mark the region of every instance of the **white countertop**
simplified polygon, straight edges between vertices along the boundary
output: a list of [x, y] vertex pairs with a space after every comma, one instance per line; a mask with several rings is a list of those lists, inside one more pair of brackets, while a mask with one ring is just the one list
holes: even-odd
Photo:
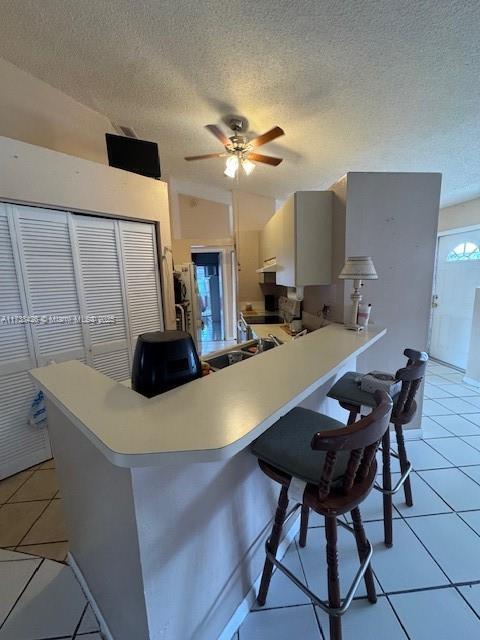
[[331, 377], [347, 359], [361, 353], [386, 333], [385, 329], [376, 327], [359, 334], [347, 330], [341, 325], [332, 324], [303, 337], [150, 399], [143, 396], [78, 361], [55, 364], [33, 370], [31, 374], [46, 394], [114, 465], [125, 467], [152, 466], [166, 462], [205, 462], [230, 458], [248, 445], [284, 414], [297, 405]]

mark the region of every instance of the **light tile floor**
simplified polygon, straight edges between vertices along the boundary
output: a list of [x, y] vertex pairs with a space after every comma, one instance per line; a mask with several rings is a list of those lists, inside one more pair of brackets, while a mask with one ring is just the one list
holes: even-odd
[[0, 547], [48, 558], [53, 560], [64, 561], [68, 551], [67, 535], [62, 510], [62, 500], [59, 496], [54, 460], [50, 460], [13, 476], [0, 482]]
[[0, 482], [0, 547], [0, 601], [0, 640], [40, 640], [81, 638], [87, 640], [101, 640], [99, 625], [71, 569], [65, 562], [68, 549], [67, 535], [57, 481], [54, 461], [50, 460]]
[[21, 553], [0, 549], [0, 640], [55, 640], [76, 638], [83, 640], [102, 640], [99, 625], [70, 567], [66, 564]]
[[[480, 638], [480, 390], [464, 385], [457, 371], [436, 363], [429, 363], [427, 378], [422, 440], [415, 434], [409, 438], [408, 449], [415, 470], [412, 479], [415, 505], [408, 509], [400, 493], [395, 498], [394, 548], [386, 549], [383, 544], [381, 495], [374, 491], [363, 504], [362, 509], [368, 535], [374, 546], [373, 566], [379, 598], [375, 606], [365, 600], [362, 589], [343, 619], [344, 640], [450, 640], [455, 637]], [[0, 547], [0, 605], [0, 640], [101, 639], [98, 623], [68, 565], [48, 559], [64, 560], [68, 549], [53, 460], [0, 482]], [[234, 636], [234, 640], [329, 640], [327, 615], [313, 605], [278, 571], [273, 577], [266, 608], [255, 607]], [[300, 549], [296, 540], [287, 551], [286, 562], [293, 572], [325, 597], [326, 580], [322, 519], [313, 516], [307, 548]], [[340, 529], [340, 572], [345, 586], [357, 567], [356, 549], [349, 534]], [[444, 403], [451, 398], [463, 400], [461, 404]]]
[[[382, 495], [374, 490], [361, 507], [367, 533], [374, 547], [373, 565], [379, 598], [376, 605], [371, 605], [363, 596], [363, 585], [352, 605], [343, 618], [344, 640], [450, 640], [455, 637], [480, 638], [480, 389], [462, 384], [462, 374], [439, 363], [429, 362], [426, 382], [422, 440], [415, 434], [410, 435], [407, 445], [413, 467], [412, 482], [415, 505], [410, 508], [405, 505], [402, 492], [395, 496], [394, 547], [387, 550], [383, 544]], [[254, 607], [235, 636], [236, 640], [289, 640], [296, 637], [305, 640], [329, 640], [328, 617], [311, 603], [279, 572], [275, 572], [265, 608]], [[312, 518], [307, 547], [300, 550], [297, 539], [286, 552], [287, 566], [318, 593], [326, 597], [325, 541], [321, 518]], [[346, 587], [358, 565], [353, 539], [341, 528], [339, 535], [340, 575]]]

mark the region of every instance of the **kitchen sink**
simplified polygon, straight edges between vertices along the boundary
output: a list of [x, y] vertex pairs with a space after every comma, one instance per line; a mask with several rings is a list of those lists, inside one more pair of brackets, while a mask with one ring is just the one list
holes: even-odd
[[234, 364], [250, 358], [255, 354], [246, 352], [239, 350], [235, 350], [225, 353], [221, 354], [212, 358], [206, 358], [205, 360], [210, 366], [213, 370], [217, 370], [225, 368]]
[[258, 354], [276, 347], [277, 346], [273, 340], [261, 338], [254, 341], [241, 349], [242, 351], [253, 355]]

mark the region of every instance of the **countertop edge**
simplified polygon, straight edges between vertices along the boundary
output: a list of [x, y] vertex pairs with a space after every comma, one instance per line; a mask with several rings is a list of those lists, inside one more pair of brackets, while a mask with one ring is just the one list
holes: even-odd
[[116, 450], [110, 447], [65, 406], [37, 377], [34, 370], [30, 373], [36, 383], [44, 392], [48, 400], [53, 402], [114, 466], [130, 468], [153, 466], [160, 463], [180, 463], [213, 462], [229, 459], [244, 449], [257, 437], [277, 421], [280, 417], [300, 403], [337, 372], [344, 364], [348, 360], [359, 355], [374, 344], [387, 333], [385, 328], [375, 327], [376, 333], [366, 342], [353, 351], [302, 391], [291, 398], [268, 417], [244, 435], [223, 447], [202, 449], [137, 452], [131, 453]]

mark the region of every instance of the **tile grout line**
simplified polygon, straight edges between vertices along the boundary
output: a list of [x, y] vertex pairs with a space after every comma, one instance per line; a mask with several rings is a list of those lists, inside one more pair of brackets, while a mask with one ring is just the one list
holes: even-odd
[[[55, 498], [51, 498], [45, 507], [34, 521], [27, 531], [25, 533], [16, 546], [22, 546], [23, 541], [30, 532], [34, 526], [40, 519], [44, 514], [51, 504]], [[48, 544], [52, 542], [51, 540], [50, 542], [46, 542], [40, 543], [38, 544]]]
[[[310, 601], [310, 603], [313, 608], [314, 617], [315, 617], [320, 634], [321, 640], [327, 640], [326, 636], [324, 633], [323, 628], [316, 610], [314, 603]], [[304, 565], [299, 549], [296, 538], [295, 537], [294, 541], [296, 551], [300, 564], [301, 569], [304, 577], [305, 583], [308, 587], [308, 581]], [[307, 529], [307, 543], [308, 541], [308, 531], [309, 527]]]
[[480, 463], [479, 465], [463, 465], [459, 467], [457, 467], [458, 470], [468, 478], [473, 481], [473, 482], [479, 486], [480, 486], [480, 482], [476, 480], [463, 471], [463, 468], [467, 467], [478, 466], [480, 467]]
[[[447, 502], [446, 498], [442, 497], [430, 484], [427, 479], [423, 478], [423, 476], [420, 476], [422, 479], [429, 487], [451, 510], [463, 520], [459, 514], [464, 513], [470, 512], [479, 511], [480, 509], [471, 509], [457, 510], [451, 505]], [[422, 517], [427, 517], [437, 515], [449, 515], [451, 514], [439, 513], [437, 514], [426, 514]], [[480, 534], [472, 528], [469, 524], [464, 521], [476, 534], [476, 535], [480, 537]], [[460, 467], [455, 467], [453, 468], [463, 473]], [[466, 478], [471, 478], [466, 474], [464, 474]], [[411, 516], [411, 518], [416, 517], [421, 517], [419, 516]]]
[[[434, 446], [430, 444], [429, 439], [424, 439], [423, 442], [424, 442], [434, 451], [439, 455], [441, 455], [445, 460], [451, 464], [456, 468], [458, 468], [458, 465], [457, 465], [450, 460], [443, 454], [442, 454], [437, 450], [436, 450]], [[474, 451], [475, 451], [480, 454], [480, 450], [476, 449], [467, 443], [464, 444], [466, 444]], [[462, 465], [465, 466], [479, 466], [476, 464], [472, 464], [470, 465]], [[433, 469], [426, 469], [422, 471], [424, 471], [431, 470], [435, 470]], [[460, 440], [461, 440], [461, 436], [457, 436]], [[479, 461], [480, 459], [480, 455], [479, 456]]]
[[20, 599], [24, 593], [31, 582], [33, 578], [37, 573], [43, 564], [46, 559], [42, 558], [37, 566], [30, 576], [21, 592], [16, 599], [5, 618], [0, 624], [0, 629], [3, 627], [17, 605]]
[[[456, 591], [479, 620], [480, 620], [480, 613], [477, 612], [463, 594], [458, 587], [455, 587]], [[465, 586], [470, 586], [468, 585], [462, 585]]]
[[[456, 586], [430, 551], [410, 525], [408, 521], [408, 518], [404, 518], [402, 514], [400, 514], [403, 520], [411, 531], [433, 560], [443, 574], [444, 574], [451, 586], [455, 587]], [[451, 509], [452, 507], [448, 503], [448, 502], [439, 496]], [[456, 516], [458, 514], [453, 508], [453, 512]], [[422, 478], [428, 486], [430, 486], [426, 480]], [[434, 493], [438, 493], [431, 487], [430, 487]], [[441, 515], [451, 515], [449, 514], [438, 514]], [[423, 517], [428, 517], [427, 515]]]
[[[0, 509], [6, 504], [8, 504], [8, 500], [10, 500], [24, 485], [34, 474], [36, 470], [32, 470], [31, 472], [25, 480], [25, 481], [21, 483], [17, 489], [15, 489], [6, 502], [4, 502], [0, 503]], [[10, 478], [5, 478], [5, 480], [9, 479]], [[13, 477], [15, 476], [11, 476], [9, 477]], [[0, 483], [2, 482], [1, 480]]]
[[76, 625], [72, 636], [72, 640], [74, 640], [77, 636], [80, 627], [89, 605], [88, 600], [87, 601]]
[[49, 501], [57, 499], [61, 499], [55, 497], [56, 493], [53, 497], [38, 498], [29, 500], [21, 500], [13, 502], [2, 503], [0, 506], [5, 506], [13, 504], [22, 504], [34, 502], [38, 502]]
[[406, 628], [394, 606], [391, 600], [390, 599], [388, 594], [385, 594], [385, 596], [394, 614], [394, 615], [403, 631], [407, 639], [407, 640], [411, 640], [410, 636], [408, 633]]

